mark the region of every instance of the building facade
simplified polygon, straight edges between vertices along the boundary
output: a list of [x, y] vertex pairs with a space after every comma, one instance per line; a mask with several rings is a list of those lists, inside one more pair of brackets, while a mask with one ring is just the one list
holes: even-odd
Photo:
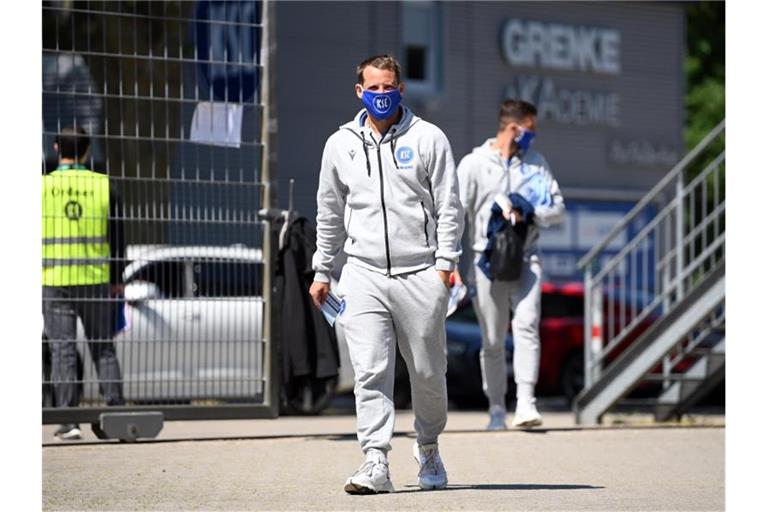
[[561, 227], [544, 231], [541, 242], [548, 278], [559, 280], [579, 279], [575, 262], [605, 234], [683, 155], [685, 15], [680, 3], [576, 2], [405, 2], [277, 2], [277, 58], [278, 166], [281, 205], [287, 205], [287, 180], [296, 179], [294, 203], [300, 214], [313, 218], [321, 153], [327, 137], [362, 107], [354, 92], [356, 64], [372, 54], [391, 53], [403, 63], [406, 86], [404, 101], [420, 116], [442, 128], [450, 140], [456, 162], [495, 133], [499, 103], [509, 96], [531, 101], [540, 109], [536, 148], [547, 158], [564, 194], [569, 214]]

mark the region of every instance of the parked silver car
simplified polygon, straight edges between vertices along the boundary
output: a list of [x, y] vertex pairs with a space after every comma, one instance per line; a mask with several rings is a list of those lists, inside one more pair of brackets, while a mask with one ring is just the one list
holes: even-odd
[[[263, 392], [262, 354], [263, 350], [262, 321], [263, 315], [261, 250], [242, 247], [186, 246], [129, 247], [128, 257], [132, 262], [124, 270], [126, 326], [113, 338], [123, 376], [125, 399], [132, 402], [161, 403], [187, 402], [194, 400], [254, 400]], [[92, 364], [86, 362], [84, 400], [98, 399], [97, 378]], [[84, 361], [91, 359], [83, 353]]]

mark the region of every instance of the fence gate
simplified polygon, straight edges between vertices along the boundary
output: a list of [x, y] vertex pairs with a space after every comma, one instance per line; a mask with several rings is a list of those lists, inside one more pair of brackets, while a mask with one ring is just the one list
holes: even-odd
[[[43, 423], [93, 423], [101, 435], [126, 439], [149, 436], [161, 420], [275, 417], [278, 411], [275, 353], [270, 344], [273, 227], [265, 214], [272, 203], [274, 150], [270, 150], [270, 64], [274, 53], [273, 2], [82, 2], [43, 2], [43, 344]], [[91, 142], [88, 153], [75, 155], [79, 162], [61, 166], [54, 145], [58, 139], [62, 158], [72, 127], [82, 127]], [[108, 220], [97, 212], [109, 202]], [[107, 176], [109, 187], [103, 188], [104, 180], [88, 170]]]

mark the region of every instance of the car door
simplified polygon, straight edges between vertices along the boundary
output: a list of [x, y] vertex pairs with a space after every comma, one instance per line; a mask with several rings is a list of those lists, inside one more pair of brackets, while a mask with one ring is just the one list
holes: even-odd
[[225, 258], [197, 258], [192, 261], [191, 275], [192, 281], [192, 297], [189, 302], [187, 322], [194, 325], [199, 342], [194, 348], [194, 370], [201, 397], [224, 399], [253, 399], [261, 393], [263, 372], [261, 366], [263, 346], [262, 325], [263, 300], [261, 296], [262, 277], [260, 264], [256, 262]]
[[125, 399], [136, 402], [161, 403], [171, 403], [190, 400], [194, 395], [189, 383], [192, 376], [189, 370], [188, 357], [188, 347], [196, 342], [197, 333], [188, 320], [194, 313], [191, 301], [190, 261], [181, 258], [149, 262], [131, 276], [126, 284], [126, 326], [115, 338], [116, 348], [123, 375]]

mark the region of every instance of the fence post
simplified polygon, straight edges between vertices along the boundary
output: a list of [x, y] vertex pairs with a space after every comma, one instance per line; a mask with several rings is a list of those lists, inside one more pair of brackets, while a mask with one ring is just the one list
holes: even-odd
[[676, 183], [675, 197], [677, 208], [675, 245], [676, 273], [675, 279], [676, 283], [676, 295], [675, 302], [680, 301], [683, 296], [684, 284], [682, 279], [684, 264], [684, 216], [685, 212], [684, 203], [684, 195], [683, 170], [677, 174]]
[[[275, 193], [271, 186], [274, 181], [273, 171], [276, 170], [276, 121], [274, 107], [275, 83], [273, 69], [275, 54], [275, 10], [273, 0], [263, 2], [261, 57], [262, 75], [261, 101], [262, 105], [261, 136], [263, 142], [261, 160], [261, 176], [262, 190], [261, 207], [263, 211], [271, 211], [274, 205]], [[276, 258], [275, 219], [268, 215], [263, 232], [262, 260], [263, 264], [263, 292], [264, 300], [263, 323], [264, 356], [263, 365], [265, 369], [265, 400], [268, 404], [271, 414], [275, 417], [279, 414], [280, 384], [277, 343], [278, 341], [274, 302], [275, 297], [273, 282]]]
[[592, 357], [591, 346], [591, 327], [592, 323], [591, 312], [591, 296], [592, 274], [592, 266], [590, 261], [585, 268], [584, 287], [584, 308], [585, 314], [583, 351], [584, 349], [584, 380], [585, 390], [592, 386], [592, 377], [591, 372], [592, 364], [591, 355]]
[[590, 346], [592, 366], [593, 382], [601, 377], [602, 361], [598, 359], [602, 354], [603, 348], [603, 304], [602, 287], [599, 282], [592, 284], [591, 295], [591, 333]]

